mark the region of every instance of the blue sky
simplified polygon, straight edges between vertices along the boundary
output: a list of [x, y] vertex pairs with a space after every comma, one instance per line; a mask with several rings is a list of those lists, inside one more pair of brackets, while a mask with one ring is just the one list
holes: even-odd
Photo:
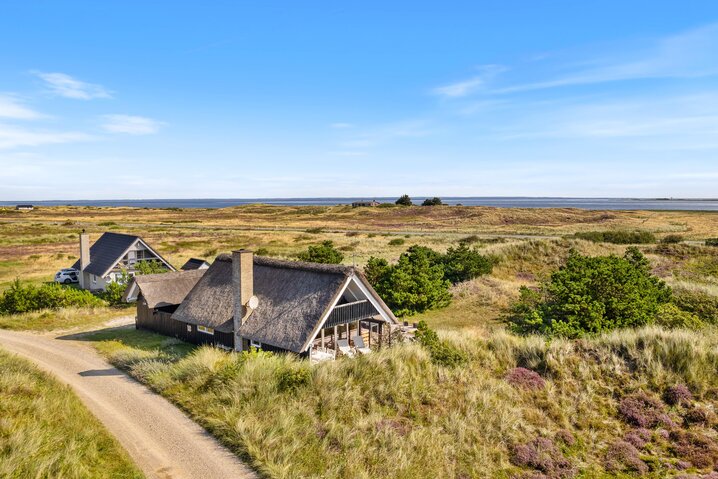
[[399, 194], [457, 196], [579, 196], [718, 197], [718, 1], [605, 1], [342, 2], [22, 1], [8, 0], [0, 13], [0, 200], [241, 197], [394, 196]]

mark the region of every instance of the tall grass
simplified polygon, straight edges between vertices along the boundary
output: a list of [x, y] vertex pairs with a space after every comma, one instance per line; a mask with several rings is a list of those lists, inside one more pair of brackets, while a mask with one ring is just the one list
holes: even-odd
[[[108, 357], [188, 411], [194, 418], [268, 477], [397, 477], [513, 477], [523, 469], [511, 463], [512, 447], [536, 438], [570, 433], [577, 441], [561, 450], [584, 477], [606, 476], [605, 459], [607, 449], [630, 428], [618, 417], [618, 404], [624, 395], [640, 390], [656, 395], [668, 386], [686, 383], [702, 405], [715, 408], [718, 383], [718, 333], [712, 329], [700, 332], [647, 329], [616, 332], [590, 340], [549, 342], [539, 337], [520, 338], [499, 330], [487, 334], [447, 333], [441, 335], [466, 353], [469, 361], [460, 367], [446, 368], [436, 365], [422, 347], [413, 343], [403, 344], [363, 357], [311, 366], [290, 356], [240, 355], [203, 347], [176, 361], [149, 358], [145, 351], [113, 348]], [[656, 446], [644, 454], [654, 465], [648, 477], [671, 477], [677, 460], [666, 446]], [[539, 372], [546, 382], [544, 389], [515, 388], [505, 380], [507, 372], [519, 366]], [[280, 386], [284, 371], [299, 369], [310, 370], [311, 382], [289, 389]]]
[[119, 445], [81, 403], [68, 387], [62, 385], [24, 360], [0, 350], [0, 477], [9, 479], [46, 478], [90, 479], [113, 478], [138, 479], [144, 477], [134, 466]]

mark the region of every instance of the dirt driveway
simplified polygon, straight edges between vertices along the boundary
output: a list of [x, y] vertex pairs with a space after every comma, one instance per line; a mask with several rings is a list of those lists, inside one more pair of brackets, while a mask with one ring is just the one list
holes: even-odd
[[167, 400], [149, 390], [106, 362], [88, 345], [75, 341], [57, 339], [51, 336], [0, 330], [0, 347], [29, 359], [43, 369], [51, 373], [62, 382], [70, 385], [90, 411], [96, 416], [119, 441], [135, 462], [148, 478], [169, 479], [237, 479], [258, 477], [253, 471]]

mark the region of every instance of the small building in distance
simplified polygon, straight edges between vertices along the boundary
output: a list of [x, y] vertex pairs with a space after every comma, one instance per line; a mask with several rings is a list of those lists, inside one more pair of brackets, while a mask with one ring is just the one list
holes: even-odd
[[186, 271], [201, 269], [205, 269], [209, 268], [210, 264], [206, 261], [202, 259], [194, 258], [190, 258], [181, 268], [181, 270]]
[[16, 205], [16, 210], [21, 211], [30, 211], [34, 210], [34, 206], [31, 204], [20, 204]]
[[380, 205], [380, 203], [375, 200], [367, 201], [363, 200], [361, 201], [356, 201], [352, 203], [352, 207], [354, 208], [361, 207], [375, 207]]

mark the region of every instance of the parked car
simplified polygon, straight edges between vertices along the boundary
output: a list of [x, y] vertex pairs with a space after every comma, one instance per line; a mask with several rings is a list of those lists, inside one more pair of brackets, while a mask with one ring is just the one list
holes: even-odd
[[58, 283], [68, 284], [75, 283], [79, 283], [79, 271], [73, 268], [64, 268], [56, 273], [54, 281]]

